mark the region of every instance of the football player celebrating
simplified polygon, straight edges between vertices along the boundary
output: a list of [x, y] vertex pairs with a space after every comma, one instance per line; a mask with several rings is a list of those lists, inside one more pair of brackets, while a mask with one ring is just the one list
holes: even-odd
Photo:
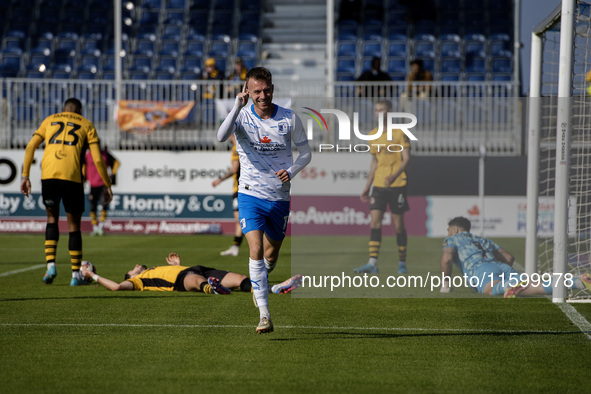
[[[241, 170], [238, 191], [239, 220], [249, 246], [249, 273], [253, 288], [255, 303], [259, 309], [260, 321], [256, 329], [258, 333], [273, 332], [273, 326], [268, 305], [268, 274], [275, 267], [288, 222], [290, 206], [290, 182], [311, 160], [311, 152], [301, 119], [291, 110], [272, 103], [274, 87], [272, 83], [272, 75], [266, 68], [256, 67], [248, 71], [242, 92], [238, 94], [232, 109], [218, 130], [217, 137], [219, 141], [225, 141], [234, 133], [236, 137]], [[294, 162], [292, 155], [292, 143], [300, 154]], [[252, 106], [246, 106], [250, 98], [253, 102]]]

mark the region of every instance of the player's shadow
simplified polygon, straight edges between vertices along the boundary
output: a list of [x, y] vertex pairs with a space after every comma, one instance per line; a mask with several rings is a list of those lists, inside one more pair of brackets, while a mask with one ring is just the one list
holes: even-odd
[[269, 340], [276, 341], [315, 340], [345, 340], [349, 339], [353, 340], [370, 338], [379, 339], [411, 338], [426, 337], [441, 337], [492, 336], [500, 337], [519, 336], [544, 336], [548, 335], [555, 336], [579, 334], [586, 334], [591, 333], [586, 331], [530, 331], [526, 330], [518, 331], [494, 331], [467, 332], [436, 332], [430, 333], [426, 332], [416, 333], [411, 333], [393, 332], [389, 333], [369, 332], [358, 332], [336, 331], [320, 333], [300, 333], [297, 337], [289, 338], [273, 338]]

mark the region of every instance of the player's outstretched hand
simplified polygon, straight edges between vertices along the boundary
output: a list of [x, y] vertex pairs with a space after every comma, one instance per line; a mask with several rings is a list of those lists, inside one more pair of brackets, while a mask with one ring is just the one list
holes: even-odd
[[364, 189], [360, 197], [360, 200], [364, 203], [368, 203], [370, 201], [369, 190], [370, 189]]
[[180, 257], [177, 253], [171, 252], [166, 259], [167, 263], [170, 265], [180, 265], [181, 262]]
[[290, 181], [290, 176], [288, 172], [284, 169], [281, 169], [275, 173], [278, 178], [284, 183]]
[[27, 197], [30, 195], [31, 191], [31, 183], [29, 179], [30, 178], [23, 178], [21, 181], [20, 189], [21, 193], [25, 195]]
[[240, 108], [245, 107], [248, 102], [249, 96], [247, 87], [247, 83], [245, 80], [242, 91], [236, 96], [239, 101], [238, 100]]

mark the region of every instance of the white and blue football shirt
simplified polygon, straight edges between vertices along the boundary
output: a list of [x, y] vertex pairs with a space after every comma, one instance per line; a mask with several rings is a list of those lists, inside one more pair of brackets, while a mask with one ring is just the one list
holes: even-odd
[[290, 182], [282, 183], [274, 173], [282, 169], [288, 169], [293, 165], [292, 142], [298, 147], [308, 143], [306, 134], [301, 120], [292, 110], [281, 107], [275, 104], [275, 111], [270, 119], [261, 119], [256, 113], [253, 105], [243, 108], [238, 115], [234, 124], [234, 131], [237, 142], [237, 149], [240, 159], [240, 175], [238, 192], [246, 194], [269, 201], [289, 201]]

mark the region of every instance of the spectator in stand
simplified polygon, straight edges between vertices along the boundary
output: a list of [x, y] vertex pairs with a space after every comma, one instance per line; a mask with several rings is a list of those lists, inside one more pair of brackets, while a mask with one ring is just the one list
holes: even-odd
[[[357, 79], [357, 81], [376, 82], [391, 81], [390, 76], [385, 72], [381, 70], [381, 60], [378, 56], [372, 58], [371, 67], [369, 70], [365, 70]], [[361, 85], [358, 89], [358, 95], [368, 97], [385, 97], [387, 93], [386, 86], [369, 86], [361, 87]]]

